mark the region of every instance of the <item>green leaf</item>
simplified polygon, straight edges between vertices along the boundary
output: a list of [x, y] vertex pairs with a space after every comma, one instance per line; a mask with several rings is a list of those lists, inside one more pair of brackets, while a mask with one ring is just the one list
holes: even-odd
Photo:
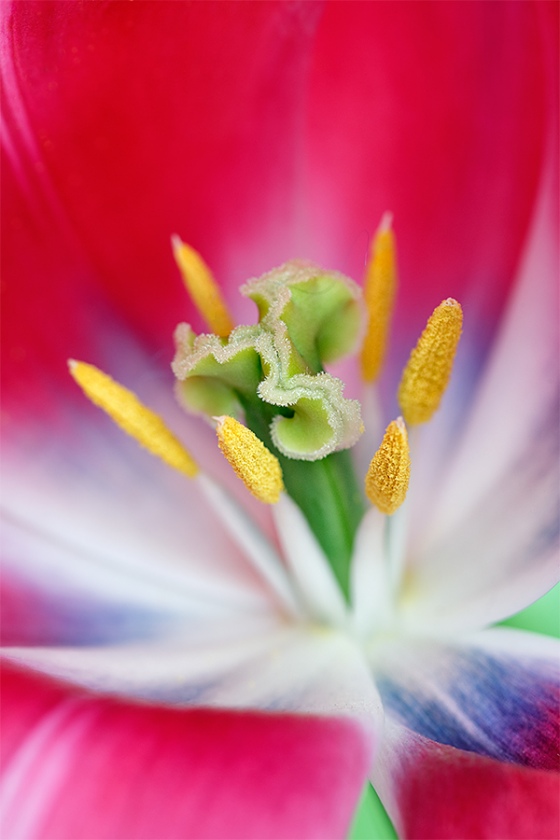
[[349, 835], [349, 840], [395, 840], [397, 835], [391, 821], [372, 786], [368, 782], [362, 795]]
[[557, 584], [553, 589], [530, 606], [501, 623], [507, 626], [539, 633], [557, 638], [560, 638], [560, 584]]

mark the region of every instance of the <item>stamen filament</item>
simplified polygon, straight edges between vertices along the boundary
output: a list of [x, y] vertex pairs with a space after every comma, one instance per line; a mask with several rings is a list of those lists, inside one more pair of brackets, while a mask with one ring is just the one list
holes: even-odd
[[185, 243], [177, 236], [172, 236], [173, 253], [187, 290], [198, 310], [206, 322], [212, 333], [225, 337], [233, 330], [234, 324], [219, 289], [209, 268], [197, 251]]
[[289, 613], [301, 618], [304, 614], [295, 593], [289, 576], [279, 556], [269, 541], [248, 514], [225, 489], [214, 481], [207, 475], [200, 473], [199, 485], [216, 516], [242, 550], [244, 555], [272, 587]]
[[441, 303], [434, 311], [410, 356], [402, 376], [398, 394], [399, 404], [406, 423], [411, 425], [428, 422], [438, 408], [449, 381], [458, 344], [462, 329], [462, 308], [456, 300], [449, 298]]
[[395, 239], [391, 225], [392, 219], [391, 214], [386, 213], [383, 217], [371, 245], [371, 254], [366, 273], [364, 294], [368, 315], [367, 329], [361, 352], [361, 366], [363, 379], [367, 382], [372, 382], [379, 376], [385, 357], [396, 292], [397, 275]]
[[141, 403], [135, 394], [92, 365], [70, 359], [69, 364], [70, 374], [92, 402], [106, 412], [120, 428], [132, 437], [142, 446], [172, 467], [190, 478], [195, 477], [199, 471], [198, 466], [190, 454], [167, 427], [161, 417]]
[[388, 425], [381, 444], [371, 461], [365, 480], [365, 488], [366, 494], [372, 503], [384, 514], [391, 515], [401, 506], [405, 499], [408, 488], [410, 475], [410, 456], [407, 432], [403, 419], [399, 418]]
[[215, 417], [218, 423], [216, 430], [220, 449], [237, 474], [255, 497], [264, 503], [271, 504], [277, 503], [284, 488], [281, 468], [278, 460], [253, 432], [233, 418], [228, 416]]

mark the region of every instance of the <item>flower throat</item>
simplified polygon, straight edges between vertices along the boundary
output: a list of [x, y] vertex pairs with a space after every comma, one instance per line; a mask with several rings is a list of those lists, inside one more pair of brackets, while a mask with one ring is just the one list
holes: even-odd
[[[362, 484], [358, 482], [350, 452], [364, 430], [359, 402], [344, 397], [344, 384], [324, 367], [359, 348], [363, 383], [370, 388], [381, 370], [388, 342], [396, 285], [395, 243], [389, 215], [385, 215], [373, 241], [363, 297], [360, 287], [346, 276], [295, 260], [243, 285], [240, 291], [257, 305], [258, 324], [235, 326], [208, 267], [197, 253], [177, 237], [172, 238], [174, 254], [189, 294], [212, 332], [197, 335], [188, 324], [180, 324], [175, 331], [176, 353], [172, 364], [179, 402], [190, 412], [206, 416], [216, 429], [221, 450], [250, 491], [264, 503], [274, 503], [285, 490], [301, 509], [326, 556], [344, 596], [349, 601], [350, 566], [355, 536], [368, 500], [389, 516], [405, 501], [410, 469], [407, 427], [428, 421], [438, 407], [449, 380], [462, 324], [461, 306], [453, 299], [444, 300], [432, 314], [403, 372], [398, 394], [402, 417], [390, 423]], [[72, 361], [70, 371], [87, 395], [142, 445], [191, 478], [199, 471], [192, 457], [152, 411], [141, 404], [133, 394], [90, 365]]]

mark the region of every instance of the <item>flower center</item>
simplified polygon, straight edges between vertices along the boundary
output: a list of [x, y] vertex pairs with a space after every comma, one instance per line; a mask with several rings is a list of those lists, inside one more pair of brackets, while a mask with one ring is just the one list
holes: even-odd
[[[173, 251], [187, 288], [212, 333], [197, 335], [188, 324], [180, 324], [175, 332], [176, 352], [172, 365], [177, 380], [176, 395], [187, 411], [204, 415], [215, 425], [220, 449], [253, 495], [264, 503], [275, 504], [284, 491], [296, 502], [324, 553], [346, 601], [350, 602], [350, 570], [356, 534], [368, 500], [390, 517], [406, 499], [411, 464], [406, 427], [428, 421], [438, 407], [449, 380], [462, 325], [462, 309], [455, 299], [446, 299], [434, 310], [403, 372], [398, 397], [403, 417], [390, 423], [372, 459], [362, 491], [349, 452], [364, 430], [359, 402], [344, 397], [344, 384], [324, 367], [353, 351], [361, 339], [360, 359], [365, 388], [371, 389], [381, 370], [387, 348], [396, 286], [395, 244], [390, 215], [386, 214], [374, 239], [364, 288], [365, 308], [360, 287], [350, 279], [302, 261], [292, 261], [242, 286], [241, 293], [255, 302], [259, 314], [256, 325], [235, 326], [208, 267], [194, 250], [173, 236]], [[199, 470], [192, 457], [152, 411], [142, 405], [134, 395], [89, 364], [71, 362], [70, 371], [87, 395], [142, 445], [187, 476], [194, 477]]]

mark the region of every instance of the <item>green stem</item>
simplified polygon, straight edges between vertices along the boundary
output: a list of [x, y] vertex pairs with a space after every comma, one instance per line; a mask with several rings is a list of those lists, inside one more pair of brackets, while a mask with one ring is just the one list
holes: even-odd
[[272, 442], [269, 429], [272, 419], [279, 412], [277, 407], [269, 406], [261, 401], [255, 402], [241, 398], [248, 426], [279, 459], [283, 471], [284, 483], [287, 491], [303, 512], [311, 528], [328, 559], [346, 600], [350, 601], [350, 567], [355, 535], [364, 511], [363, 498], [358, 487], [349, 451], [336, 452], [318, 461], [306, 461], [287, 458], [278, 451]]

